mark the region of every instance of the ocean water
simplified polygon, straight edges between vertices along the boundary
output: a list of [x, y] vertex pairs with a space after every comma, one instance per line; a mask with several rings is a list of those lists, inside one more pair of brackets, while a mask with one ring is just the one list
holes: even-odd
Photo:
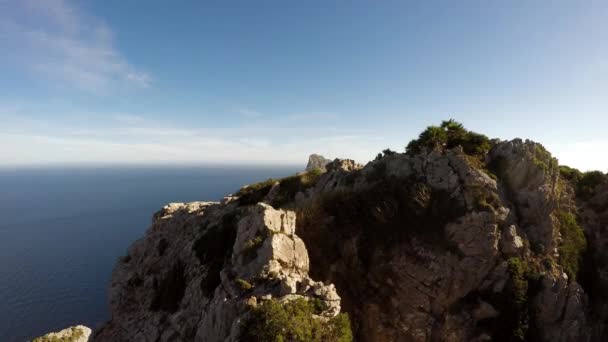
[[219, 200], [226, 194], [236, 191], [240, 186], [269, 178], [289, 175], [298, 171], [298, 167], [106, 167], [15, 169], [0, 170], [0, 341], [25, 341], [42, 334], [80, 323], [94, 328], [109, 318], [106, 291], [114, 264], [119, 256], [124, 255], [129, 245], [144, 234], [150, 223], [153, 213], [169, 202], [185, 202], [199, 200]]

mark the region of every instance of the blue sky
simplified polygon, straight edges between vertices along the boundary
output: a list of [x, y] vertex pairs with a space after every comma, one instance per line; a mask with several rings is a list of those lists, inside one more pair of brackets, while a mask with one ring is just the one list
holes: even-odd
[[608, 43], [608, 1], [260, 1], [138, 1], [0, 0], [0, 157], [4, 165], [137, 163], [304, 163], [311, 152], [366, 162], [386, 146], [399, 151], [425, 127], [451, 117], [464, 123], [466, 127], [504, 140], [519, 137], [540, 141], [564, 163], [584, 169], [608, 170]]

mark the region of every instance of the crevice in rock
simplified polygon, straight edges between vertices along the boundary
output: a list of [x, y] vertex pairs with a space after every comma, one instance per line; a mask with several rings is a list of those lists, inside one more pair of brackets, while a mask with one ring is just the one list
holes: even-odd
[[156, 291], [150, 307], [151, 310], [156, 311], [160, 310], [170, 312], [175, 312], [179, 306], [182, 298], [183, 298], [186, 285], [184, 274], [184, 267], [181, 262], [177, 262], [169, 272], [163, 276]]

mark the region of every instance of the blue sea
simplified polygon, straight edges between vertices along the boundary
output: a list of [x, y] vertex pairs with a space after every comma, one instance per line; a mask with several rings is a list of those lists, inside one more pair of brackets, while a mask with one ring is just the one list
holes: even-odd
[[143, 236], [150, 224], [153, 213], [167, 203], [201, 200], [219, 200], [225, 195], [235, 191], [242, 185], [275, 177], [287, 176], [300, 170], [296, 167], [202, 167], [95, 167], [0, 169], [0, 341], [15, 341], [22, 342], [45, 333], [77, 324], [83, 324], [94, 328], [109, 319], [106, 291], [114, 264], [118, 257], [124, 255], [130, 243]]

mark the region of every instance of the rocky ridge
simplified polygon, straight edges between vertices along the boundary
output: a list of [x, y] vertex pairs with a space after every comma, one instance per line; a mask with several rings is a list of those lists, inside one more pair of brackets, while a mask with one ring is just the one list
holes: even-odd
[[[325, 173], [310, 172], [249, 186], [220, 202], [171, 203], [154, 215], [154, 222], [144, 238], [136, 242], [116, 265], [109, 293], [112, 320], [94, 334], [93, 341], [222, 341], [255, 340], [249, 330], [253, 317], [270, 302], [285, 306], [301, 299], [319, 306], [309, 319], [322, 325], [348, 313], [355, 341], [601, 341], [606, 338], [608, 265], [605, 249], [608, 220], [608, 184], [600, 184], [589, 199], [582, 200], [575, 195], [574, 184], [563, 179], [557, 161], [538, 143], [520, 140], [487, 142], [478, 135], [458, 132], [458, 145], [449, 140], [425, 145], [417, 142], [407, 153], [388, 153], [363, 166], [349, 160], [336, 160], [326, 165]], [[288, 335], [286, 340], [303, 341], [350, 340], [349, 334], [334, 333], [330, 339], [317, 332], [306, 336]]]

